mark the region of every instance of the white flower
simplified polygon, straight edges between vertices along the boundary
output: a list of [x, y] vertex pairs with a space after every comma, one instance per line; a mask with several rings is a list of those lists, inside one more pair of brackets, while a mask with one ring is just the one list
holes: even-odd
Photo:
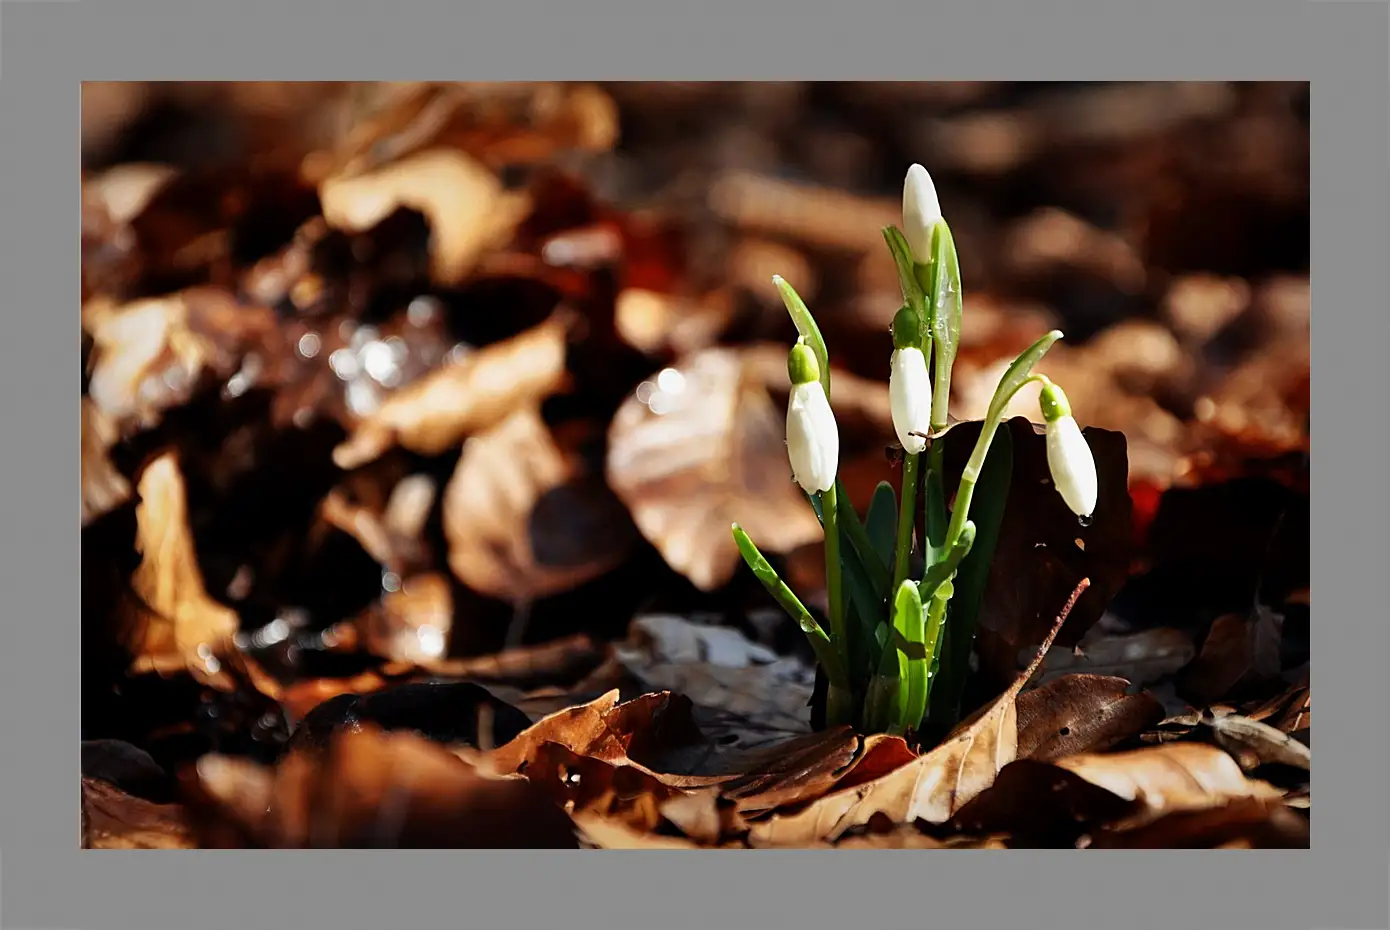
[[935, 186], [927, 170], [920, 163], [910, 166], [905, 179], [903, 195], [903, 231], [915, 261], [919, 264], [926, 264], [931, 260], [933, 228], [942, 215]]
[[839, 442], [837, 425], [827, 397], [819, 381], [812, 381], [793, 385], [789, 398], [786, 430], [788, 454], [795, 481], [808, 493], [826, 491], [834, 485], [838, 464]]
[[1070, 415], [1064, 415], [1048, 421], [1045, 426], [1048, 464], [1055, 486], [1069, 508], [1080, 517], [1090, 517], [1095, 510], [1098, 494], [1098, 481], [1093, 454], [1075, 419]]
[[926, 360], [921, 350], [915, 347], [898, 348], [892, 353], [889, 384], [892, 420], [899, 441], [908, 454], [919, 454], [926, 448], [926, 439], [914, 433], [930, 434], [931, 430], [932, 386]]

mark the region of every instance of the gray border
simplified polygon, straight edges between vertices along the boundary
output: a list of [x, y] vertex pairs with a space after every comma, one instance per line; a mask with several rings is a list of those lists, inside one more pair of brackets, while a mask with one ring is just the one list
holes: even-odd
[[[4, 590], [0, 682], [4, 689], [4, 916], [7, 926], [177, 928], [379, 927], [406, 924], [501, 927], [920, 926], [928, 915], [945, 926], [993, 928], [1041, 923], [1081, 926], [1385, 927], [1386, 804], [1381, 715], [1388, 628], [1381, 623], [1380, 554], [1387, 548], [1370, 494], [1386, 474], [1380, 402], [1386, 328], [1387, 5], [1289, 0], [1160, 4], [976, 2], [953, 10], [852, 2], [807, 15], [791, 0], [742, 3], [730, 16], [697, 2], [658, 12], [649, 4], [465, 4], [226, 2], [216, 5], [90, 2], [8, 4], [0, 85], [0, 268], [11, 326], [0, 371], [6, 430], [4, 530], [12, 548], [0, 567]], [[711, 78], [723, 74], [745, 78], [1074, 79], [1297, 78], [1313, 81], [1316, 300], [1338, 318], [1319, 339], [1323, 447], [1345, 450], [1317, 461], [1321, 509], [1316, 513], [1321, 669], [1337, 669], [1321, 692], [1321, 714], [1338, 722], [1321, 730], [1321, 789], [1313, 852], [1221, 855], [1189, 852], [1090, 857], [1084, 869], [1059, 854], [1008, 853], [988, 862], [978, 855], [763, 853], [755, 861], [716, 854], [498, 854], [215, 853], [83, 856], [76, 850], [77, 694], [69, 682], [78, 646], [77, 548], [71, 535], [78, 460], [73, 411], [78, 135], [76, 79], [200, 78]], [[1377, 372], [1370, 398], [1361, 393], [1358, 372]]]

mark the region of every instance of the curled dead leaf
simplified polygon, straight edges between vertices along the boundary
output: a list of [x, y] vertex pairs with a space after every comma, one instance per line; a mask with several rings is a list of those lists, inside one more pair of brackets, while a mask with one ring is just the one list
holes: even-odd
[[82, 815], [83, 831], [82, 846], [86, 849], [190, 849], [196, 846], [184, 812], [180, 805], [155, 803], [129, 795], [105, 781], [82, 777]]
[[728, 749], [748, 749], [804, 734], [808, 727], [807, 706], [813, 691], [815, 670], [795, 656], [780, 657], [776, 653], [747, 639], [742, 632], [731, 628], [696, 624], [676, 615], [649, 614], [634, 618], [627, 641], [614, 647], [613, 658], [646, 688], [671, 691], [690, 697], [708, 724], [709, 734]]
[[731, 578], [740, 559], [728, 527], [737, 520], [766, 552], [784, 553], [822, 537], [818, 521], [790, 478], [784, 443], [784, 419], [770, 398], [765, 375], [752, 363], [752, 353], [718, 347], [700, 352], [661, 372], [619, 408], [610, 426], [607, 471], [609, 484], [628, 507], [640, 531], [659, 550], [667, 562], [703, 591], [718, 588]]
[[1249, 769], [1264, 764], [1279, 764], [1309, 770], [1311, 762], [1310, 747], [1273, 726], [1243, 715], [1233, 713], [1220, 715], [1206, 714], [1204, 720], [1212, 730], [1217, 743], [1240, 762], [1249, 757], [1251, 762], [1242, 766]]
[[1295, 682], [1284, 692], [1254, 706], [1246, 714], [1253, 719], [1263, 721], [1286, 733], [1309, 729], [1311, 721], [1311, 695], [1308, 669], [1307, 665]]
[[449, 546], [449, 565], [455, 576], [471, 588], [492, 597], [522, 604], [564, 591], [607, 572], [622, 562], [637, 538], [622, 506], [576, 450], [563, 450], [535, 407], [520, 408], [500, 423], [468, 440], [443, 497], [444, 530]]
[[1148, 693], [1129, 694], [1130, 683], [1124, 679], [1097, 675], [1067, 675], [1041, 687], [1022, 693], [1017, 700], [1018, 756], [1046, 761], [1080, 753], [1104, 750], [1157, 724], [1164, 716], [1163, 705]]
[[1183, 811], [1167, 815], [1149, 824], [1128, 830], [1100, 832], [1090, 838], [1089, 849], [1263, 848], [1310, 848], [1309, 821], [1284, 806], [1259, 799], [1250, 798], [1234, 800], [1222, 806], [1198, 811]]
[[617, 819], [585, 811], [577, 811], [572, 816], [582, 840], [588, 847], [601, 849], [650, 850], [692, 850], [701, 848], [700, 844], [683, 837], [657, 834], [637, 829]]
[[557, 317], [504, 342], [493, 344], [439, 368], [417, 382], [391, 395], [376, 411], [357, 425], [350, 437], [333, 451], [334, 462], [342, 469], [352, 469], [374, 460], [396, 444], [423, 455], [437, 455], [457, 446], [468, 434], [481, 431], [501, 421], [519, 406], [538, 402], [559, 388], [565, 377], [566, 323]]
[[165, 410], [188, 401], [205, 371], [223, 379], [235, 374], [247, 351], [261, 340], [273, 338], [274, 317], [266, 308], [241, 304], [228, 292], [217, 288], [197, 287], [170, 295], [118, 304], [104, 298], [93, 298], [82, 308], [83, 327], [93, 338], [94, 354], [88, 393], [94, 405], [120, 425], [135, 424], [148, 427], [156, 424]]
[[462, 151], [444, 149], [426, 150], [363, 174], [327, 178], [319, 187], [323, 213], [331, 225], [352, 233], [369, 229], [401, 206], [417, 210], [426, 216], [432, 231], [432, 275], [447, 285], [460, 282], [485, 249], [501, 243], [511, 234], [530, 208], [526, 197], [505, 192], [495, 174]]
[[206, 756], [198, 762], [197, 784], [210, 802], [205, 831], [239, 834], [257, 845], [279, 848], [575, 848], [571, 822], [549, 802], [539, 788], [524, 779], [488, 777], [448, 751], [413, 734], [387, 733], [366, 726], [338, 736], [323, 750], [293, 752], [271, 770], [229, 757]]
[[1053, 764], [1125, 800], [1138, 802], [1143, 810], [1137, 821], [1143, 822], [1171, 812], [1210, 809], [1241, 798], [1278, 799], [1283, 792], [1268, 783], [1247, 778], [1230, 755], [1218, 748], [1200, 743], [1174, 742], [1116, 754], [1083, 754], [1059, 760]]
[[[585, 704], [568, 707], [544, 717], [507, 744], [492, 751], [480, 760], [480, 765], [502, 774], [515, 773], [528, 763], [545, 743], [554, 743], [578, 755], [609, 761], [627, 760], [634, 744], [650, 737], [639, 724], [645, 722], [648, 728], [662, 719], [674, 701], [671, 695], [651, 694], [619, 705], [619, 691], [615, 689]], [[680, 742], [700, 741], [699, 734], [689, 722], [689, 701], [680, 698], [675, 715]]]
[[159, 667], [162, 660], [175, 660], [203, 679], [219, 672], [217, 654], [228, 650], [240, 623], [236, 612], [207, 595], [188, 524], [185, 485], [176, 454], [167, 451], [146, 466], [138, 482], [137, 531], [136, 546], [142, 560], [131, 579], [132, 590], [150, 610], [138, 632], [136, 671]]
[[1178, 682], [1180, 693], [1197, 706], [1206, 705], [1276, 679], [1281, 671], [1281, 645], [1284, 616], [1263, 605], [1258, 605], [1247, 614], [1227, 614], [1215, 620], [1209, 630], [1197, 658], [1185, 668]]

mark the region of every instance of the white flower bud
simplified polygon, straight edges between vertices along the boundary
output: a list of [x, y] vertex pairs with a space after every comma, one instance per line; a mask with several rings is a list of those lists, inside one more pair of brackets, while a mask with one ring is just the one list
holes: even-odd
[[921, 164], [913, 164], [908, 171], [904, 184], [902, 216], [904, 236], [908, 243], [914, 259], [918, 264], [928, 264], [932, 255], [932, 236], [934, 227], [942, 215], [935, 186], [927, 170]]
[[820, 382], [814, 380], [793, 385], [789, 397], [786, 431], [788, 454], [795, 481], [808, 493], [826, 491], [834, 485], [838, 464], [839, 442], [837, 425], [831, 407]]
[[921, 453], [926, 448], [926, 439], [914, 433], [928, 434], [931, 430], [932, 385], [926, 360], [920, 348], [908, 347], [894, 350], [891, 357], [889, 386], [892, 418], [895, 431], [904, 450], [911, 455]]
[[1056, 488], [1069, 508], [1080, 517], [1089, 518], [1094, 512], [1098, 495], [1098, 480], [1093, 454], [1075, 419], [1069, 414], [1048, 421], [1045, 427], [1048, 465]]

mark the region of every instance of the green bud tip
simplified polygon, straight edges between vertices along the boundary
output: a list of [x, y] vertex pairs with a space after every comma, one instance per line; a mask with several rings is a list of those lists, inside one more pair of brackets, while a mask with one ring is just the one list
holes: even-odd
[[806, 384], [819, 381], [820, 375], [819, 366], [814, 352], [808, 344], [799, 341], [790, 350], [788, 358], [788, 372], [790, 381], [794, 385]]
[[895, 315], [892, 325], [892, 336], [895, 349], [920, 348], [922, 343], [921, 322], [918, 313], [905, 304]]
[[1067, 417], [1072, 415], [1070, 404], [1064, 392], [1061, 387], [1051, 382], [1046, 382], [1043, 387], [1039, 399], [1041, 412], [1046, 422], [1053, 422], [1063, 417]]

